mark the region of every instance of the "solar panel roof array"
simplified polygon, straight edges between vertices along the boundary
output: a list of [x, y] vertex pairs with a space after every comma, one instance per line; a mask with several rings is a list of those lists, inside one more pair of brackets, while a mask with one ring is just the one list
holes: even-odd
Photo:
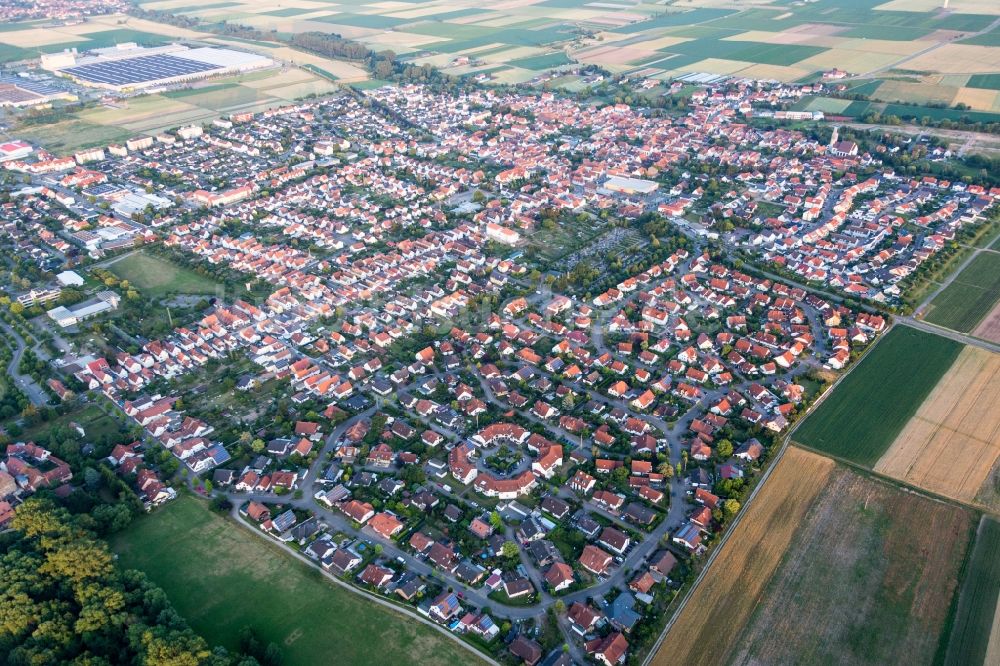
[[158, 54], [69, 67], [61, 71], [75, 78], [92, 83], [116, 86], [126, 86], [130, 84], [145, 83], [225, 68], [216, 64], [211, 64], [165, 54]]

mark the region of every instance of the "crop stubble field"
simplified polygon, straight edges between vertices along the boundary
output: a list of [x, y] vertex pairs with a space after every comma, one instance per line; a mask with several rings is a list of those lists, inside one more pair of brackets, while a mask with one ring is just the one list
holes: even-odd
[[742, 664], [769, 663], [825, 664], [832, 663], [875, 664], [900, 663], [913, 664], [932, 663], [944, 630], [959, 571], [972, 532], [972, 514], [966, 509], [905, 491], [886, 483], [840, 467], [835, 470], [805, 519], [801, 522], [783, 562], [768, 585], [752, 617], [737, 640], [732, 663]]
[[977, 347], [965, 347], [874, 467], [875, 471], [952, 498], [968, 502], [973, 501], [1000, 455], [1000, 355]]
[[742, 628], [753, 612], [768, 581], [784, 555], [799, 524], [824, 486], [835, 465], [830, 459], [795, 448], [789, 448], [734, 530], [705, 577], [695, 590], [652, 661], [653, 666], [666, 666], [670, 664], [715, 664], [723, 662]]
[[958, 356], [963, 346], [958, 342], [899, 324], [893, 328], [802, 424], [795, 433], [795, 440], [811, 448], [839, 456], [868, 467], [875, 465]]
[[790, 447], [678, 618], [653, 661], [654, 665], [680, 663], [708, 666], [718, 664], [932, 663], [941, 643], [962, 564], [972, 533], [973, 513], [962, 507], [920, 495], [838, 465], [828, 458]]

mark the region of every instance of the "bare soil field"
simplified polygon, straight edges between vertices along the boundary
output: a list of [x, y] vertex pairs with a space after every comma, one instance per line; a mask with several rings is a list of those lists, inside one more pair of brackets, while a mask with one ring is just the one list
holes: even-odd
[[740, 632], [759, 602], [767, 584], [783, 557], [800, 523], [825, 485], [835, 465], [830, 459], [795, 448], [790, 447], [738, 524], [702, 581], [695, 590], [652, 661], [653, 666], [665, 666], [669, 664], [718, 664], [724, 661]]
[[993, 342], [1000, 343], [1000, 302], [998, 302], [991, 311], [976, 327], [972, 332], [973, 336]]
[[943, 376], [873, 468], [879, 472], [946, 496], [965, 501], [972, 501], [988, 476], [1000, 453], [1000, 355], [975, 347], [965, 347], [949, 370]]
[[738, 664], [932, 664], [938, 649], [974, 525], [972, 513], [962, 507], [921, 496], [840, 467], [832, 475], [795, 534], [785, 558], [762, 594], [762, 599], [735, 642], [726, 640], [734, 652], [726, 661]]

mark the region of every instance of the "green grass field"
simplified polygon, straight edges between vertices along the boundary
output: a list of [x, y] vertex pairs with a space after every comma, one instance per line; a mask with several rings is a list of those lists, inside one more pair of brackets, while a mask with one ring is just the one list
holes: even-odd
[[214, 294], [217, 283], [184, 267], [178, 266], [166, 260], [141, 252], [136, 252], [109, 265], [108, 269], [121, 279], [127, 280], [147, 298], [159, 298], [174, 294]]
[[281, 648], [285, 666], [388, 664], [480, 664], [471, 653], [422, 624], [392, 612], [335, 585], [322, 576], [319, 570], [291, 558], [247, 529], [209, 511], [200, 500], [184, 494], [175, 501], [135, 522], [125, 532], [116, 534], [111, 544], [123, 566], [142, 570], [166, 592], [174, 606], [197, 632], [213, 643], [235, 650], [242, 627], [252, 626], [263, 642], [273, 642]]
[[961, 588], [956, 614], [949, 639], [944, 663], [948, 666], [959, 666], [967, 664], [983, 664], [994, 620], [994, 616], [1000, 590], [1000, 523], [991, 518], [984, 517], [969, 560]]
[[794, 439], [805, 445], [870, 467], [879, 459], [958, 355], [962, 348], [960, 343], [904, 326], [895, 326], [794, 433]]
[[1000, 298], [1000, 254], [993, 252], [981, 252], [972, 261], [931, 303], [926, 320], [944, 327], [963, 332], [971, 331], [991, 310]]
[[967, 84], [968, 87], [996, 90], [1000, 90], [1000, 74], [977, 74], [970, 77]]

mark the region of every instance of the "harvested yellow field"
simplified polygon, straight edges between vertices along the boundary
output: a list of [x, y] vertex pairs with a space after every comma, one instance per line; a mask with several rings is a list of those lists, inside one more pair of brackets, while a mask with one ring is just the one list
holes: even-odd
[[971, 345], [963, 350], [947, 373], [942, 377], [915, 414], [875, 465], [876, 471], [937, 493], [964, 501], [973, 501], [1000, 455], [1000, 355]]
[[976, 110], [993, 111], [998, 98], [998, 91], [985, 89], [964, 87], [959, 89], [957, 94], [952, 101], [953, 104], [963, 103]]
[[527, 82], [538, 75], [537, 71], [514, 67], [510, 67], [509, 69], [495, 73], [496, 80], [502, 83], [509, 84], [515, 84]]
[[933, 71], [946, 74], [953, 73], [989, 73], [1000, 71], [1000, 48], [974, 45], [954, 44], [945, 44], [919, 56], [907, 62], [907, 69]]
[[60, 31], [84, 35], [89, 33], [124, 28], [184, 39], [196, 39], [210, 34], [162, 23], [159, 23], [125, 15], [119, 14], [89, 18], [87, 22], [82, 24], [60, 28]]
[[[740, 61], [717, 58], [708, 58], [695, 63], [686, 68], [691, 71], [702, 72], [724, 75], [736, 73], [748, 67], [748, 63], [744, 61]], [[665, 61], [664, 66], [669, 66], [669, 61]]]
[[287, 86], [292, 84], [317, 80], [317, 77], [305, 70], [297, 68], [285, 68], [279, 73], [273, 70], [271, 76], [255, 77], [244, 76], [233, 80], [243, 86], [254, 89], [263, 90], [270, 88]]
[[137, 123], [150, 119], [158, 119], [176, 114], [192, 111], [201, 110], [199, 108], [179, 100], [170, 99], [159, 95], [146, 95], [131, 100], [121, 108], [101, 107], [80, 112], [80, 118], [89, 122], [104, 125], [122, 125], [128, 123]]
[[267, 94], [274, 96], [287, 101], [293, 101], [307, 96], [311, 94], [320, 95], [325, 95], [330, 94], [337, 90], [337, 84], [325, 79], [313, 79], [315, 80], [289, 84], [289, 85], [267, 89]]
[[868, 52], [838, 48], [834, 48], [801, 61], [800, 65], [817, 69], [827, 69], [835, 67], [854, 74], [870, 72], [893, 64], [905, 56], [896, 54]]
[[504, 64], [510, 61], [548, 53], [552, 50], [533, 46], [521, 46], [519, 47], [514, 47], [482, 56], [480, 59], [486, 62]]
[[70, 42], [85, 41], [85, 37], [67, 34], [48, 29], [33, 28], [0, 33], [0, 43], [6, 44], [23, 48], [30, 48]]
[[789, 66], [762, 64], [754, 64], [738, 72], [740, 76], [764, 80], [776, 80], [788, 82], [796, 81], [808, 75], [812, 70], [810, 69], [805, 69], [795, 66]]
[[418, 48], [426, 44], [442, 41], [440, 37], [397, 31], [395, 31], [390, 34], [380, 34], [372, 36], [362, 41], [370, 42], [376, 42], [387, 45], [388, 48], [394, 46], [399, 47]]
[[834, 48], [847, 41], [842, 38], [815, 34], [794, 30], [775, 32], [753, 30], [726, 37], [724, 41], [746, 41], [788, 45], [805, 43], [809, 45]]
[[958, 92], [958, 88], [931, 83], [916, 83], [894, 80], [887, 80], [881, 84], [873, 97], [890, 102], [898, 100], [925, 103], [935, 102], [950, 105]]
[[746, 511], [699, 585], [694, 590], [652, 661], [653, 666], [667, 666], [673, 664], [703, 665], [721, 663], [758, 604], [768, 582], [778, 567], [799, 525], [824, 487], [836, 465], [830, 459], [795, 448], [790, 447]]

